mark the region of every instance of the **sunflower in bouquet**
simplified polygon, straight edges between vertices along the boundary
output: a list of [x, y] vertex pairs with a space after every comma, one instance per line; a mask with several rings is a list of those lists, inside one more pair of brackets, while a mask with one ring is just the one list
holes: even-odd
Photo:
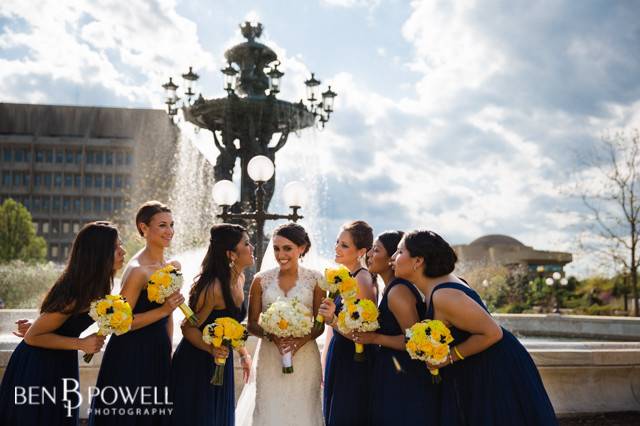
[[[183, 275], [173, 264], [169, 264], [164, 267], [157, 270], [151, 275], [148, 281], [147, 289], [148, 299], [152, 302], [163, 304], [168, 296], [181, 289], [183, 282]], [[198, 320], [195, 314], [186, 303], [182, 303], [179, 307], [187, 319], [192, 325], [197, 326]]]
[[[410, 328], [406, 330], [405, 337], [406, 345], [406, 349], [412, 359], [416, 359], [434, 364], [440, 364], [445, 362], [450, 352], [450, 345], [454, 340], [450, 331], [442, 321], [436, 320], [425, 320], [415, 324]], [[436, 383], [440, 382], [439, 369], [430, 370]]]
[[[296, 298], [290, 299], [285, 299], [279, 298], [267, 308], [265, 312], [261, 313], [259, 319], [258, 323], [266, 333], [272, 334], [280, 338], [292, 337], [297, 338], [306, 336], [311, 332], [313, 325], [313, 319], [311, 310], [305, 305], [299, 302]], [[293, 373], [292, 355], [290, 351], [282, 355], [282, 356], [283, 373], [288, 374]]]
[[[355, 331], [360, 332], [370, 332], [379, 329], [378, 317], [379, 313], [376, 304], [372, 301], [368, 299], [356, 299], [354, 300], [347, 300], [338, 316], [338, 329], [344, 334], [348, 334]], [[365, 357], [363, 344], [355, 342], [355, 350], [354, 359], [357, 361], [364, 361]]]
[[[103, 298], [95, 301], [91, 303], [89, 313], [90, 317], [97, 323], [99, 329], [97, 334], [101, 336], [106, 336], [110, 334], [122, 335], [130, 330], [133, 318], [132, 309], [128, 302], [120, 295], [107, 295]], [[82, 357], [87, 363], [91, 361], [93, 354], [86, 354]]]
[[[357, 282], [355, 278], [351, 276], [349, 269], [344, 266], [341, 266], [337, 268], [329, 268], [325, 269], [325, 279], [318, 284], [321, 289], [328, 293], [328, 298], [335, 300], [339, 294], [343, 300], [347, 300], [354, 299], [357, 295]], [[314, 327], [320, 327], [324, 321], [324, 317], [318, 313], [314, 322]]]
[[[236, 320], [230, 317], [219, 317], [214, 322], [204, 327], [202, 337], [204, 342], [218, 348], [225, 344], [230, 349], [239, 349], [243, 347], [248, 338], [248, 334], [247, 329]], [[211, 384], [219, 386], [223, 385], [224, 374], [224, 370], [226, 362], [226, 358], [215, 358], [215, 370], [210, 382]]]

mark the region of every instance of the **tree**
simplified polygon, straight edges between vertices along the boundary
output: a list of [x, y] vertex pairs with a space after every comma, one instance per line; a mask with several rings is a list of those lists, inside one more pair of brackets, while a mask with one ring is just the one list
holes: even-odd
[[638, 270], [640, 266], [639, 240], [640, 234], [640, 133], [636, 130], [630, 134], [620, 133], [603, 138], [600, 145], [586, 156], [586, 168], [579, 177], [575, 188], [593, 219], [596, 240], [590, 245], [622, 265], [629, 272], [633, 299], [633, 316], [639, 316], [638, 297]]
[[0, 207], [0, 262], [5, 262], [16, 259], [28, 261], [31, 260], [40, 261], [45, 260], [46, 254], [46, 243], [44, 239], [36, 235], [31, 215], [27, 209], [21, 204], [8, 197]]

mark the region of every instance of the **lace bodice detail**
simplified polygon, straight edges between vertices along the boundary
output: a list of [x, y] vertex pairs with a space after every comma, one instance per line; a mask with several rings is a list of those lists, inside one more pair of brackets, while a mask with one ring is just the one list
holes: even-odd
[[311, 309], [313, 308], [313, 299], [315, 286], [324, 278], [319, 272], [304, 268], [299, 265], [298, 272], [298, 279], [295, 286], [290, 289], [286, 295], [280, 287], [278, 277], [279, 271], [279, 267], [262, 272], [255, 275], [261, 279], [262, 293], [262, 310], [263, 312], [274, 302], [279, 298], [291, 299], [296, 298], [302, 303]]

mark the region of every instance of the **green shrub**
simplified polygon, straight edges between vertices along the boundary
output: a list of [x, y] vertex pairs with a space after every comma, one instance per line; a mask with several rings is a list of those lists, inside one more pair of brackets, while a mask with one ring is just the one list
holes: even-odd
[[12, 262], [0, 264], [0, 298], [5, 302], [5, 308], [38, 308], [48, 290], [62, 272], [63, 265], [51, 263], [28, 263], [21, 261], [12, 261]]

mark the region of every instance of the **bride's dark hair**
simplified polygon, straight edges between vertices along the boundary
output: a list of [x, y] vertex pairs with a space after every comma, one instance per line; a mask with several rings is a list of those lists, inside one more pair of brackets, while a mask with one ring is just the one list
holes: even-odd
[[274, 230], [273, 234], [279, 236], [283, 237], [291, 241], [295, 244], [300, 247], [306, 247], [300, 257], [304, 257], [304, 256], [309, 250], [311, 246], [311, 242], [309, 237], [306, 231], [302, 226], [295, 223], [287, 223], [280, 226]]
[[195, 311], [197, 311], [197, 304], [200, 294], [214, 284], [216, 277], [221, 284], [221, 288], [226, 308], [233, 315], [237, 314], [239, 309], [234, 302], [231, 293], [231, 272], [230, 261], [226, 254], [228, 250], [234, 251], [236, 247], [246, 233], [246, 229], [240, 225], [223, 223], [214, 225], [210, 230], [210, 243], [206, 254], [202, 262], [200, 274], [195, 278], [189, 294], [189, 306]]

